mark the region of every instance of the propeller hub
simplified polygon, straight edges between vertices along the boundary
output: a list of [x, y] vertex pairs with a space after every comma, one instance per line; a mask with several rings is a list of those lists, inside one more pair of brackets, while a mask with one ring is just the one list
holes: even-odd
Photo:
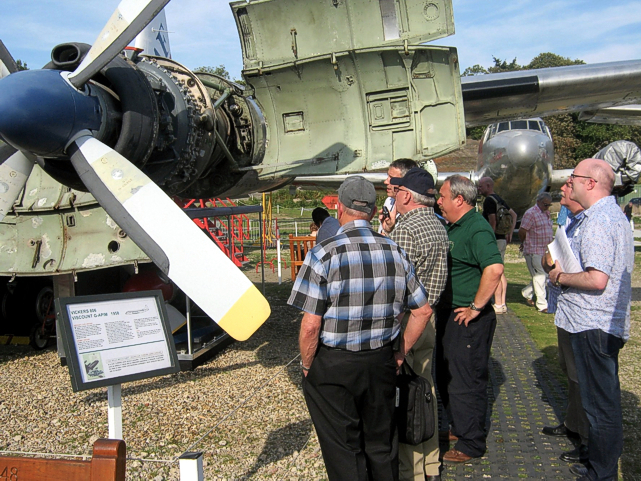
[[65, 148], [74, 135], [83, 130], [97, 131], [101, 126], [101, 111], [98, 99], [77, 90], [71, 86], [58, 70], [32, 70], [17, 72], [0, 80], [0, 137], [15, 148], [45, 157], [63, 157]]

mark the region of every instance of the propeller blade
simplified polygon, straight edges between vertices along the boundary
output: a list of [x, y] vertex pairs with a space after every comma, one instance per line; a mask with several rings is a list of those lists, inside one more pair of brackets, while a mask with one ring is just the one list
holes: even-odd
[[235, 339], [245, 340], [258, 329], [270, 314], [269, 304], [256, 287], [156, 184], [125, 158], [101, 142], [88, 135], [76, 139], [69, 148], [72, 163], [88, 189], [112, 218], [152, 260], [159, 267], [210, 317]]
[[0, 148], [0, 179], [0, 222], [10, 212], [15, 202], [23, 188], [33, 168], [34, 162], [27, 157], [21, 152], [8, 145], [1, 145]]
[[0, 39], [0, 79], [18, 71], [17, 65], [13, 58], [9, 52], [6, 48]]
[[69, 81], [78, 89], [83, 85], [126, 47], [151, 20], [161, 11], [170, 0], [122, 0], [103, 29], [91, 48], [79, 66], [69, 77]]

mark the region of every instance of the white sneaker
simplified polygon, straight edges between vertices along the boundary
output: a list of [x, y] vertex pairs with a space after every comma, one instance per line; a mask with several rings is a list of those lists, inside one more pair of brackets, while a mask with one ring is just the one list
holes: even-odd
[[503, 314], [507, 313], [507, 307], [506, 305], [502, 305], [492, 304], [492, 306], [496, 314]]

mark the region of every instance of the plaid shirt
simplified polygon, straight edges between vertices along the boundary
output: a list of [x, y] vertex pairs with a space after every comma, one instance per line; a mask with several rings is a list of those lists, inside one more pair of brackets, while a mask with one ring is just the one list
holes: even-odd
[[548, 244], [553, 241], [553, 229], [549, 211], [544, 212], [536, 205], [524, 212], [520, 227], [527, 230], [527, 235], [525, 240], [523, 254], [529, 254], [544, 255]]
[[390, 236], [407, 254], [416, 271], [416, 275], [423, 284], [427, 292], [429, 305], [433, 306], [437, 303], [445, 287], [447, 278], [447, 258], [449, 246], [449, 240], [444, 227], [435, 215], [432, 207], [422, 207], [409, 211], [401, 216]]
[[428, 303], [426, 293], [405, 253], [391, 240], [372, 231], [370, 223], [364, 220], [356, 220], [342, 226], [337, 235], [316, 245], [307, 255], [295, 282], [288, 303], [308, 313], [323, 316], [320, 335], [320, 342], [326, 346], [355, 351], [377, 349], [391, 342], [400, 333], [400, 324], [396, 317], [407, 309], [416, 309]]

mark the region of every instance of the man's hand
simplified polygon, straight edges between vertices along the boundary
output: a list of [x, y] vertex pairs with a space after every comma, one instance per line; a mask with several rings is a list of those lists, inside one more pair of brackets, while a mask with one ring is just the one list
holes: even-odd
[[512, 233], [509, 233], [505, 235], [505, 239], [507, 244], [510, 244], [512, 239]]
[[468, 307], [461, 307], [454, 310], [457, 314], [454, 320], [456, 322], [460, 325], [464, 322], [466, 327], [467, 327], [470, 321], [476, 318], [480, 313], [480, 311], [473, 310]]
[[549, 279], [552, 284], [555, 286], [559, 276], [564, 272], [562, 269], [560, 264], [558, 260], [554, 263], [554, 265], [553, 269], [549, 272]]
[[400, 372], [400, 369], [405, 359], [405, 355], [399, 351], [395, 351], [394, 353], [394, 357], [396, 362], [397, 367], [396, 370], [397, 376]]

